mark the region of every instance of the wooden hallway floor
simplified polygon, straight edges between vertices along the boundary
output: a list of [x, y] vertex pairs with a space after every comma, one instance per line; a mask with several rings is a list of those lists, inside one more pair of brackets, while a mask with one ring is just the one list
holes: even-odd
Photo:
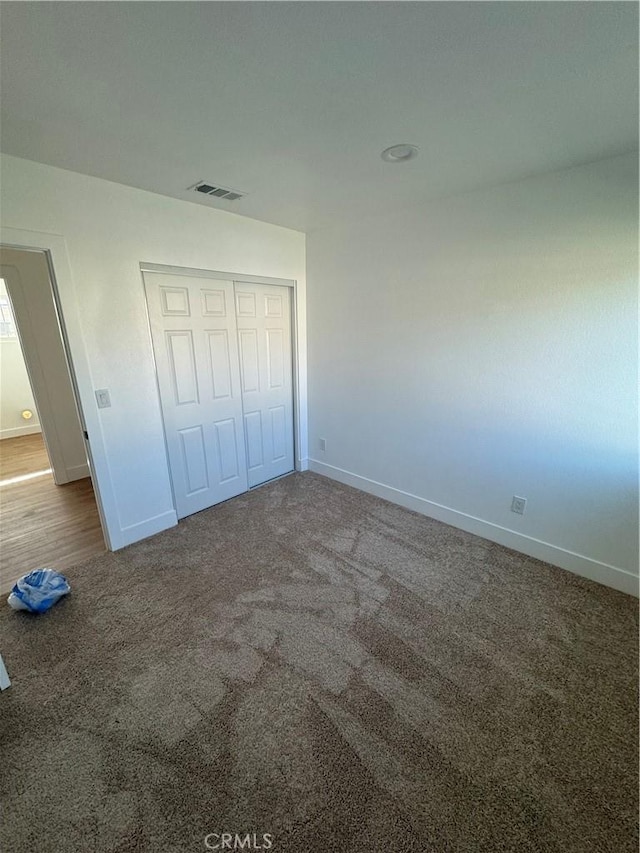
[[36, 568], [53, 568], [60, 571], [106, 551], [91, 479], [87, 478], [58, 487], [54, 482], [49, 461], [41, 433], [0, 440], [0, 586], [0, 593], [7, 593], [18, 577]]

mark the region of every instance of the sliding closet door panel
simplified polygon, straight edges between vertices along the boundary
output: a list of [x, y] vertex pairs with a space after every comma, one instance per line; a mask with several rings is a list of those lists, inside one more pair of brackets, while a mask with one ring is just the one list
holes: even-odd
[[235, 282], [236, 311], [239, 345], [241, 381], [247, 454], [249, 486], [254, 486], [289, 472], [294, 469], [291, 316], [290, 289], [286, 287]]
[[182, 518], [247, 490], [248, 485], [233, 282], [146, 272], [144, 276], [169, 460], [178, 517]]

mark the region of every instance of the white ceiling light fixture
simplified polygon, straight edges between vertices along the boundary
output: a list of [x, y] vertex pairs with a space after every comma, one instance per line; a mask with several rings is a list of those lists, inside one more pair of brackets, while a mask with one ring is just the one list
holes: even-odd
[[416, 158], [418, 154], [418, 147], [410, 144], [396, 144], [384, 150], [381, 155], [382, 159], [386, 162], [393, 163], [403, 163]]

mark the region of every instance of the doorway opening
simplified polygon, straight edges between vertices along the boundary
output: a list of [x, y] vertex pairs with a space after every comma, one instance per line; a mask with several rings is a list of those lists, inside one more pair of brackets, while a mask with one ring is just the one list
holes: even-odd
[[36, 568], [49, 567], [63, 572], [76, 564], [105, 551], [105, 540], [91, 477], [81, 417], [72, 380], [51, 280], [47, 252], [2, 246], [0, 250], [0, 529], [3, 545], [0, 557], [0, 593], [6, 593], [20, 576]]

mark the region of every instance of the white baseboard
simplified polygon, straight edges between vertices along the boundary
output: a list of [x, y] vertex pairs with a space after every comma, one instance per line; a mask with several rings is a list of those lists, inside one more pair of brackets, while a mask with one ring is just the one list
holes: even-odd
[[296, 470], [301, 471], [305, 471], [309, 470], [309, 458], [302, 458], [297, 461], [297, 466]]
[[0, 429], [0, 440], [18, 437], [20, 436], [41, 433], [42, 431], [40, 424], [36, 424], [32, 425], [28, 425], [12, 428]]
[[458, 528], [620, 591], [638, 597], [639, 577], [626, 570], [604, 563], [453, 509], [317, 460], [309, 458], [309, 470], [389, 501]]
[[175, 526], [178, 522], [177, 515], [174, 509], [172, 509], [146, 520], [120, 529], [117, 542], [112, 543], [113, 550], [117, 550], [133, 543], [147, 538], [171, 527]]

